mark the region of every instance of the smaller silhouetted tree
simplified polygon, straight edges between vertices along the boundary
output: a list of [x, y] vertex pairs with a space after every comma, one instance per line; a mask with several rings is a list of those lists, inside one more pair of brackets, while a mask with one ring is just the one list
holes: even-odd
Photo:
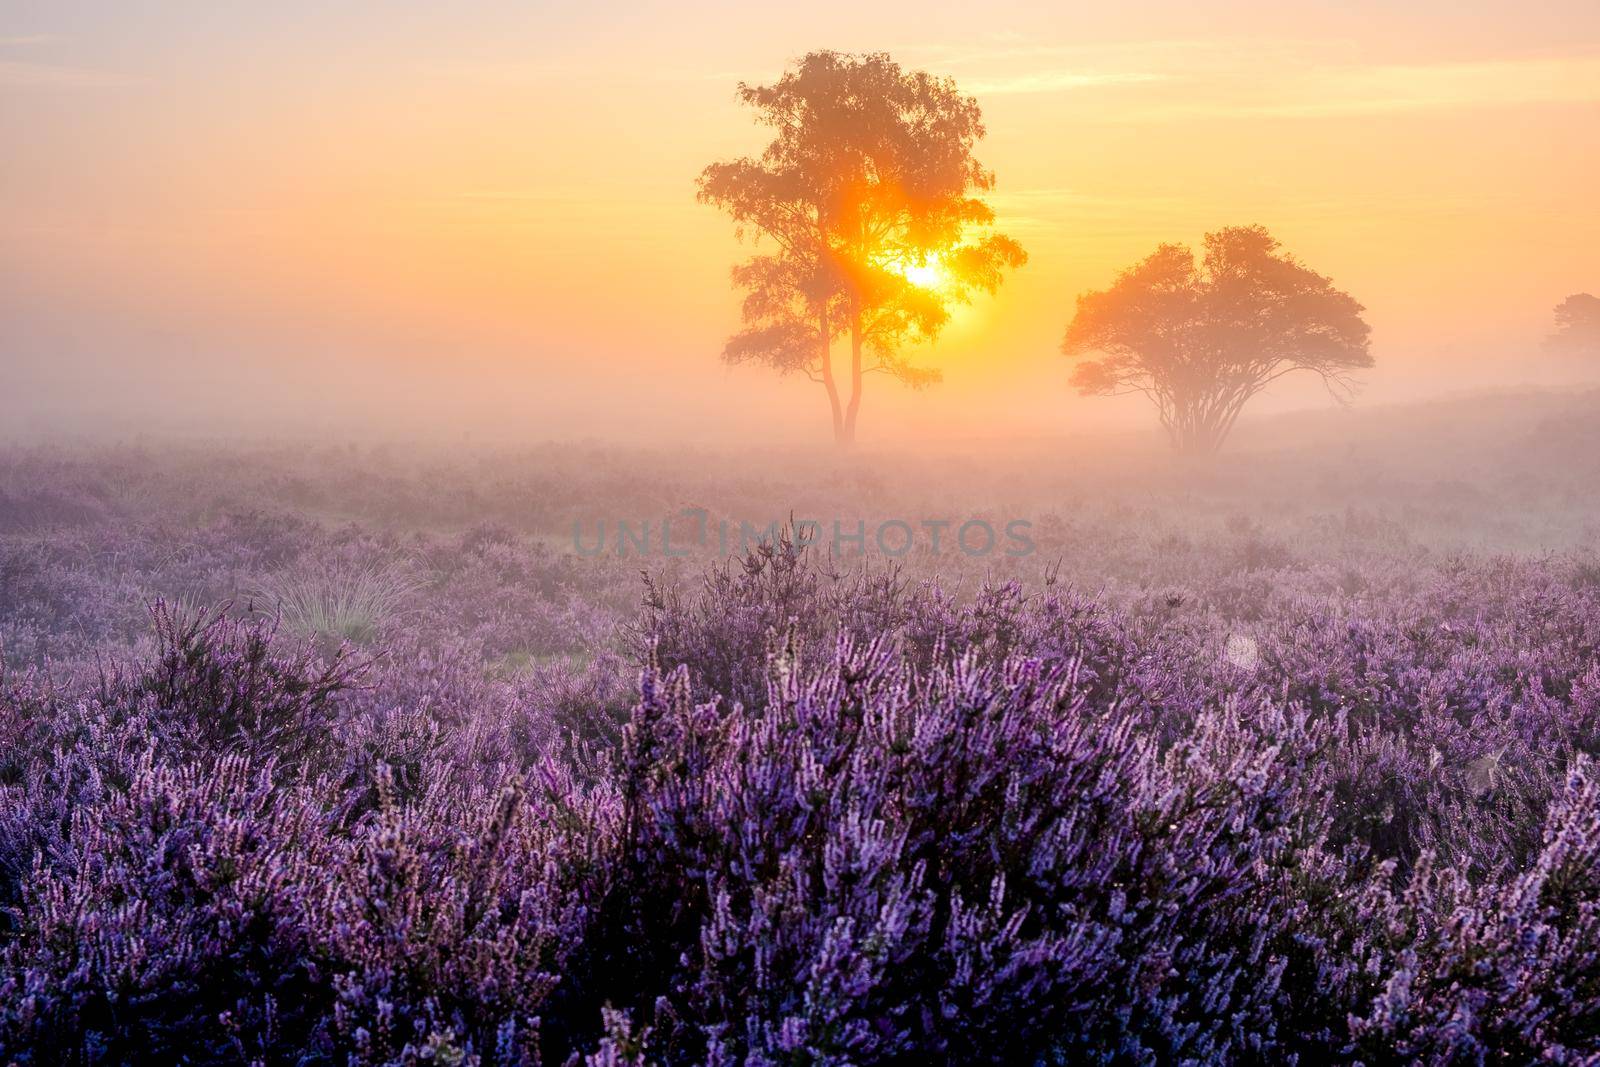
[[1555, 351], [1586, 356], [1600, 356], [1600, 298], [1586, 292], [1567, 296], [1554, 310], [1556, 331], [1548, 340], [1548, 346]]
[[1061, 349], [1078, 362], [1072, 382], [1083, 395], [1143, 394], [1155, 404], [1173, 446], [1185, 452], [1209, 454], [1221, 447], [1246, 403], [1274, 380], [1299, 370], [1316, 374], [1340, 401], [1354, 392], [1352, 371], [1372, 366], [1368, 328], [1359, 302], [1287, 254], [1262, 226], [1224, 228], [1205, 237], [1204, 258], [1198, 263], [1188, 246], [1168, 244], [1123, 273], [1109, 289], [1081, 295]]

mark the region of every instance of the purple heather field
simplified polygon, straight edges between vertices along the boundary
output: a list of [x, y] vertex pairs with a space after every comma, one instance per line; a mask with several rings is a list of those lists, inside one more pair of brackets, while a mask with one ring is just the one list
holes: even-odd
[[1307, 420], [1252, 423], [1223, 457], [1187, 463], [1147, 444], [938, 454], [723, 452], [564, 444], [521, 448], [148, 442], [6, 446], [0, 464], [0, 1064], [483, 1064], [1595, 1063], [1600, 1049], [1600, 394], [1487, 397], [1366, 411], [1331, 429]]
[[1600, 1], [1138, 0], [1134, 2], [357, 0], [0, 0], [0, 1067], [1479, 1067], [1600, 1064]]

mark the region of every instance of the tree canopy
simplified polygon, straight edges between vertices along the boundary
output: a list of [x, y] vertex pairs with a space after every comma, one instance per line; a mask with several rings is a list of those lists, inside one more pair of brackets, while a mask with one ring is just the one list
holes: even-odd
[[[728, 212], [742, 236], [769, 240], [771, 249], [734, 268], [732, 281], [745, 292], [742, 329], [727, 342], [723, 357], [733, 363], [754, 362], [821, 382], [829, 398], [836, 440], [853, 441], [865, 374], [881, 373], [917, 388], [939, 380], [938, 371], [913, 364], [905, 348], [938, 337], [955, 305], [998, 287], [1004, 271], [1026, 262], [1018, 243], [992, 231], [994, 213], [978, 194], [993, 188], [994, 177], [972, 155], [985, 132], [976, 100], [960, 94], [952, 79], [903, 70], [886, 54], [850, 55], [823, 50], [809, 54], [771, 86], [739, 85], [739, 97], [775, 135], [761, 156], [710, 165], [699, 178], [699, 198]], [[840, 388], [832, 344], [843, 336], [849, 338], [848, 401]]]
[[1062, 344], [1064, 354], [1078, 360], [1072, 383], [1085, 395], [1143, 394], [1155, 404], [1173, 446], [1187, 452], [1210, 453], [1220, 448], [1247, 402], [1273, 381], [1298, 370], [1317, 374], [1337, 398], [1353, 392], [1352, 371], [1372, 366], [1367, 326], [1360, 303], [1286, 253], [1262, 226], [1225, 228], [1205, 236], [1203, 257], [1198, 261], [1187, 246], [1168, 243], [1126, 271], [1106, 290], [1082, 294]]
[[1589, 356], [1600, 356], [1600, 298], [1588, 293], [1580, 293], [1566, 297], [1554, 310], [1556, 331], [1549, 339], [1549, 346], [1557, 351]]

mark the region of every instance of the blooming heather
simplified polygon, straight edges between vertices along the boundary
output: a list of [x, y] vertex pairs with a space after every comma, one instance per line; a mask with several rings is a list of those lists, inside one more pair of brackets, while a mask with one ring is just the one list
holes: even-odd
[[[828, 564], [781, 542], [705, 572], [654, 574], [640, 593], [636, 575], [560, 557], [499, 527], [411, 537], [247, 513], [125, 523], [56, 501], [49, 534], [6, 534], [0, 549], [0, 1063], [627, 1064], [1597, 1062], [1600, 1037], [1600, 587], [1583, 560], [1463, 558], [1396, 569], [1391, 557], [1301, 566], [1289, 550], [1207, 551], [1210, 570], [1173, 543], [1170, 582], [1082, 591], [1056, 581], [970, 580]], [[408, 599], [345, 643], [282, 626], [249, 597], [270, 575], [334, 565], [407, 574]]]

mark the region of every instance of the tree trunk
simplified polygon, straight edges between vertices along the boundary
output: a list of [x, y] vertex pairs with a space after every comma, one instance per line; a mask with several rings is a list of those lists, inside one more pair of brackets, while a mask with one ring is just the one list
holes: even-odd
[[863, 383], [861, 318], [859, 311], [852, 306], [851, 337], [851, 395], [844, 418], [843, 435], [839, 442], [845, 445], [851, 445], [855, 442], [857, 420], [861, 399]]
[[1168, 421], [1164, 418], [1173, 447], [1185, 456], [1199, 458], [1213, 456], [1219, 452], [1232, 427], [1232, 421], [1227, 410], [1203, 399], [1192, 398], [1179, 404]]
[[829, 319], [826, 307], [820, 312], [820, 338], [822, 379], [830, 404], [835, 442], [841, 444], [845, 441], [844, 420], [840, 397], [833, 370], [831, 354], [831, 333]]

